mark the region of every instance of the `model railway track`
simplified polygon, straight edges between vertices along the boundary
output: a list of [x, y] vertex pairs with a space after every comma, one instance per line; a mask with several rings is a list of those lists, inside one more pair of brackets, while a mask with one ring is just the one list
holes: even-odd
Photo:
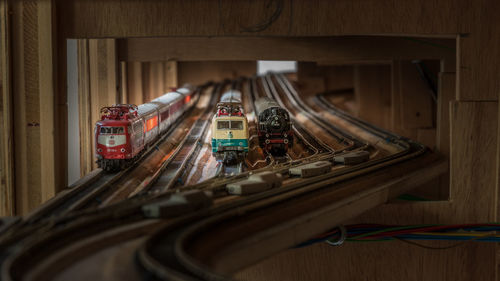
[[[364, 147], [366, 147], [366, 144], [344, 131], [329, 123], [324, 120], [301, 100], [298, 94], [288, 80], [282, 75], [268, 75], [262, 78], [264, 84], [266, 82], [272, 90], [272, 95], [281, 100], [285, 100], [289, 101], [289, 110], [292, 110], [296, 115], [301, 114], [305, 116], [312, 122], [331, 137], [337, 140], [337, 143], [345, 147], [341, 150], [352, 150]], [[279, 95], [283, 95], [283, 98]]]
[[[305, 145], [312, 155], [309, 157], [313, 157], [325, 153], [334, 151], [331, 148], [301, 125], [295, 117], [291, 116], [293, 123], [292, 128], [293, 126], [294, 133], [297, 139], [298, 140]], [[267, 97], [275, 98], [278, 103], [284, 108], [287, 108], [283, 101], [278, 96], [273, 93], [274, 88], [272, 88], [267, 84], [262, 83], [262, 87]], [[253, 77], [251, 85], [251, 94], [254, 101], [260, 96], [258, 92], [257, 82], [257, 78]]]
[[213, 90], [209, 104], [201, 117], [194, 124], [171, 157], [166, 161], [164, 166], [159, 170], [160, 174], [156, 178], [145, 190], [147, 192], [163, 192], [172, 188], [182, 182], [179, 182], [184, 174], [188, 174], [190, 172], [186, 168], [189, 162], [194, 162], [194, 159], [198, 154], [201, 149], [201, 142], [205, 137], [208, 131], [213, 108], [215, 105], [224, 85], [220, 84], [213, 88]]
[[408, 146], [404, 142], [400, 142], [405, 140], [405, 138], [381, 128], [359, 119], [354, 118], [345, 112], [334, 106], [331, 102], [327, 100], [323, 94], [318, 94], [320, 95], [315, 96], [314, 100], [318, 106], [319, 106], [329, 113], [339, 117], [360, 128], [361, 128], [379, 138], [391, 143], [397, 143], [406, 148]]
[[241, 162], [232, 164], [228, 164], [221, 161], [219, 162], [218, 163], [216, 173], [215, 172], [216, 177], [229, 177], [237, 175], [242, 173], [244, 170], [246, 166], [244, 162]]
[[[358, 176], [373, 172], [382, 185], [386, 181], [393, 189], [387, 197], [394, 196], [402, 190], [400, 186], [410, 188], [408, 177], [422, 175], [413, 169], [425, 167], [425, 175], [438, 173], [442, 165], [437, 165], [435, 159], [427, 157], [418, 162], [403, 162], [426, 153], [425, 147], [407, 140], [396, 140], [402, 145], [407, 144], [407, 149], [381, 159], [373, 159], [358, 165], [346, 166], [323, 175], [310, 178], [287, 178], [289, 166], [323, 159], [331, 161], [334, 154], [332, 150], [321, 150], [321, 140], [299, 127], [297, 137], [318, 150], [311, 158], [290, 160], [273, 157], [273, 165], [251, 171], [255, 173], [268, 170], [285, 175], [284, 186], [250, 196], [234, 197], [196, 212], [187, 212], [178, 217], [146, 220], [141, 207], [170, 197], [170, 191], [153, 195], [144, 194], [98, 210], [75, 213], [54, 219], [50, 222], [35, 221], [32, 227], [23, 230], [30, 235], [21, 246], [6, 239], [0, 242], [0, 248], [9, 249], [2, 252], [1, 280], [49, 280], [73, 264], [105, 248], [116, 246], [127, 241], [154, 234], [143, 243], [133, 255], [149, 279], [157, 278], [165, 280], [228, 280], [227, 275], [244, 265], [249, 265], [257, 260], [292, 246], [339, 223], [339, 218], [332, 210], [339, 212], [350, 211], [352, 216], [366, 209], [353, 210], [351, 206], [355, 206], [355, 201], [343, 208], [331, 209], [331, 206], [343, 206], [341, 202], [362, 198], [373, 199], [373, 205], [383, 203], [383, 194], [377, 193], [388, 189], [387, 185], [372, 186]], [[249, 171], [226, 178], [214, 178], [196, 185], [182, 187], [186, 190], [196, 189], [222, 191], [216, 196], [224, 196], [225, 185], [229, 182], [245, 178]], [[323, 224], [312, 224], [308, 214], [314, 214], [322, 219]], [[354, 117], [351, 123], [367, 131], [378, 129], [364, 126]], [[250, 251], [256, 245], [260, 246], [261, 252]], [[203, 125], [195, 135], [202, 135]], [[391, 173], [386, 173], [382, 168], [391, 169]], [[355, 141], [343, 139], [352, 145]], [[390, 176], [398, 175], [398, 181]], [[401, 168], [393, 165], [402, 163]], [[349, 187], [350, 180], [355, 182]]]

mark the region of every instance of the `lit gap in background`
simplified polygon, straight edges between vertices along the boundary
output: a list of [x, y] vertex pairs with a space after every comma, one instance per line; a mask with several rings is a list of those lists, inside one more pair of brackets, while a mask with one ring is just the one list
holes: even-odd
[[276, 61], [260, 60], [262, 61], [257, 61], [257, 71], [258, 75], [262, 75], [265, 74], [270, 71], [275, 72], [297, 72], [297, 62], [295, 61]]

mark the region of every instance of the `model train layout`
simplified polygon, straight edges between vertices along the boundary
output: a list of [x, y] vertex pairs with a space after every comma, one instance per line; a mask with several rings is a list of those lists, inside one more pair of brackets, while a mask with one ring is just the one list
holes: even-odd
[[113, 171], [125, 168], [137, 160], [147, 147], [149, 146], [170, 128], [175, 121], [187, 110], [194, 104], [194, 98], [197, 93], [192, 85], [186, 85], [157, 98], [150, 102], [138, 106], [127, 104], [119, 104], [107, 107], [101, 108], [101, 120], [96, 123], [95, 128], [95, 147], [98, 167], [108, 171]]

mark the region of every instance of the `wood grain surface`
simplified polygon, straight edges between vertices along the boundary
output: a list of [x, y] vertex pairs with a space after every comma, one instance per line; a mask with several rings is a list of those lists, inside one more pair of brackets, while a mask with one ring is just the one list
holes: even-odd
[[[347, 243], [340, 247], [331, 247], [323, 244], [301, 249], [290, 250], [268, 259], [239, 273], [236, 278], [243, 280], [429, 280], [496, 280], [496, 245], [472, 243], [446, 250], [429, 250], [399, 242], [385, 242], [381, 243]], [[398, 224], [487, 222], [497, 220], [496, 170], [497, 116], [497, 102], [454, 102], [452, 109], [452, 135], [453, 145], [451, 151], [451, 180], [452, 192], [450, 201], [417, 203], [387, 204], [376, 208], [346, 223], [375, 223]], [[454, 243], [437, 242], [424, 244], [435, 246], [448, 246]], [[479, 129], [477, 124], [484, 124]]]

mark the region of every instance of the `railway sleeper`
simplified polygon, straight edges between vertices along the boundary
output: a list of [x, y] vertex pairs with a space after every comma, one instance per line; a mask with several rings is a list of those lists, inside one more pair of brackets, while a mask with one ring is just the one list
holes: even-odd
[[248, 179], [232, 183], [226, 185], [226, 189], [229, 194], [236, 195], [247, 195], [262, 192], [269, 189], [274, 188], [281, 187], [283, 179], [281, 174], [275, 173], [270, 171], [266, 171], [256, 174], [250, 175]]
[[192, 190], [173, 194], [168, 199], [159, 201], [142, 206], [143, 215], [148, 218], [165, 218], [174, 217], [206, 208], [207, 208], [213, 204], [212, 193], [199, 190]]
[[361, 150], [361, 151], [348, 152], [348, 153], [340, 155], [334, 157], [334, 162], [346, 165], [354, 165], [362, 163], [368, 161], [370, 156], [370, 153], [366, 151]]
[[332, 163], [328, 161], [318, 161], [316, 162], [310, 163], [291, 168], [289, 171], [290, 175], [299, 176], [303, 178], [311, 177], [316, 176], [330, 172], [332, 167]]

